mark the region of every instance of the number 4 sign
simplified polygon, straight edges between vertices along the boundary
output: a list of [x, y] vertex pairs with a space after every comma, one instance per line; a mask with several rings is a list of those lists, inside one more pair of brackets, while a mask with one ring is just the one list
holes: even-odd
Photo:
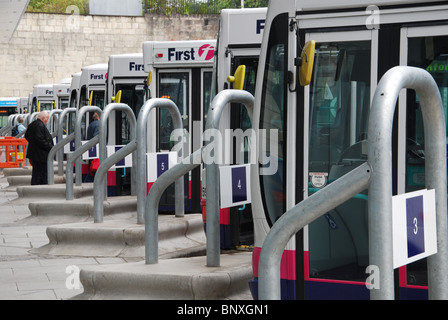
[[250, 190], [250, 165], [249, 164], [245, 165], [225, 166], [220, 167], [220, 190], [221, 208], [225, 208], [247, 204], [251, 202]]
[[393, 239], [393, 251], [394, 268], [402, 266], [421, 259], [431, 255], [437, 253], [436, 221], [435, 214], [435, 190], [421, 190], [399, 195], [393, 197], [392, 207]]

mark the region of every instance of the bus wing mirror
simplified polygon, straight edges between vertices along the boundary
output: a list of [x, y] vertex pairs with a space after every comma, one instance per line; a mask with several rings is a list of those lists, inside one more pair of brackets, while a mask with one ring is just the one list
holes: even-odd
[[115, 103], [119, 103], [121, 102], [122, 90], [119, 90], [116, 95], [115, 99]]
[[146, 82], [148, 88], [149, 88], [152, 80], [152, 70], [151, 70], [148, 75]]
[[303, 86], [309, 85], [311, 81], [312, 74], [314, 62], [315, 50], [315, 42], [316, 41], [312, 40], [306, 43], [302, 51], [301, 55], [301, 59], [302, 63], [300, 67], [299, 76], [300, 85]]
[[116, 95], [111, 97], [111, 101], [116, 103], [120, 103], [121, 101], [122, 90], [119, 90]]
[[89, 101], [89, 106], [93, 105], [92, 104], [93, 98], [93, 91], [90, 92]]
[[227, 81], [231, 83], [233, 83], [233, 88], [235, 89], [242, 90], [244, 87], [245, 80], [246, 66], [244, 65], [240, 65], [236, 70], [234, 76], [228, 76]]

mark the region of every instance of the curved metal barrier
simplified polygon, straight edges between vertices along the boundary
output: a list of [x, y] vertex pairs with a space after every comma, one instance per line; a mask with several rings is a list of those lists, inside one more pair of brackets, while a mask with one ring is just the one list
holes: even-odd
[[[75, 126], [75, 130], [73, 134], [73, 139], [75, 139], [75, 151], [68, 155], [67, 159], [66, 170], [66, 200], [74, 200], [73, 169], [76, 164], [76, 168], [81, 168], [82, 164], [82, 160], [81, 158], [82, 154], [98, 143], [98, 137], [95, 137], [86, 144], [81, 146], [81, 128], [83, 116], [88, 112], [97, 112], [101, 115], [102, 111], [99, 107], [93, 106], [85, 106], [77, 112]], [[82, 175], [82, 170], [78, 169], [80, 170], [76, 170], [76, 179], [77, 185], [81, 185]], [[78, 145], [76, 142], [78, 139]]]
[[[100, 165], [95, 175], [94, 182], [94, 223], [103, 222], [103, 212], [104, 206], [103, 202], [106, 196], [106, 175], [109, 168], [130, 153], [133, 152], [132, 163], [132, 167], [137, 168], [135, 151], [136, 149], [136, 119], [133, 111], [128, 105], [121, 103], [110, 103], [105, 107], [101, 117], [100, 118], [100, 123], [98, 139], [99, 139], [99, 155]], [[107, 143], [107, 123], [109, 115], [113, 111], [124, 111], [130, 120], [130, 136], [131, 140], [130, 143], [111, 156], [107, 158], [107, 151], [106, 147]], [[135, 171], [131, 170], [131, 194], [135, 194]]]
[[259, 262], [259, 299], [280, 299], [280, 260], [285, 247], [290, 238], [302, 228], [346, 200], [368, 187], [369, 229], [369, 245], [370, 265], [376, 265], [380, 271], [379, 285], [370, 292], [371, 299], [394, 299], [394, 292], [392, 225], [392, 130], [395, 107], [399, 92], [403, 88], [414, 89], [419, 97], [423, 114], [425, 135], [426, 173], [426, 188], [436, 190], [437, 247], [438, 253], [428, 257], [428, 287], [430, 299], [448, 299], [448, 282], [445, 275], [448, 274], [447, 223], [446, 132], [444, 112], [438, 87], [431, 75], [426, 70], [410, 67], [394, 67], [385, 74], [378, 85], [372, 104], [369, 121], [369, 149], [367, 162], [322, 189], [283, 214], [272, 227], [263, 244]]
[[[214, 142], [209, 142], [206, 146], [196, 151], [180, 163], [171, 168], [158, 177], [151, 189], [146, 200], [145, 213], [145, 260], [147, 264], [154, 264], [158, 263], [158, 209], [160, 198], [165, 189], [175, 181], [190, 171], [202, 164], [202, 151]], [[206, 168], [207, 202], [207, 224], [206, 233], [207, 267], [220, 267], [220, 261], [219, 202], [219, 176], [218, 164], [207, 161]], [[214, 98], [208, 111], [206, 129], [219, 129], [219, 121], [225, 106], [231, 103], [243, 103], [247, 110], [250, 118], [252, 120], [254, 97], [249, 93], [245, 91], [232, 89], [222, 91]]]
[[[158, 108], [165, 108], [169, 111], [173, 121], [173, 128], [183, 130], [182, 118], [178, 108], [172, 100], [160, 98], [152, 98], [145, 103], [140, 112], [137, 124], [137, 164], [136, 168], [137, 186], [137, 223], [141, 224], [145, 223], [145, 213], [146, 187], [146, 180], [147, 162], [146, 158], [147, 142], [147, 120], [151, 110]], [[184, 215], [184, 186], [182, 176], [175, 183], [175, 215], [179, 217]], [[182, 147], [179, 154], [178, 152], [178, 162], [182, 160], [183, 156], [183, 148]]]
[[[82, 122], [84, 115], [88, 112], [96, 112], [101, 116], [103, 112], [99, 107], [95, 106], [83, 106], [78, 110], [76, 119], [75, 130], [75, 150], [76, 150], [82, 147], [82, 136], [81, 132]], [[81, 154], [71, 155], [74, 159], [75, 163], [75, 167], [78, 168], [75, 173], [75, 181], [77, 186], [81, 186], [82, 182], [82, 158], [81, 158], [83, 151]], [[88, 150], [87, 148], [84, 152]], [[73, 166], [72, 168], [71, 170], [73, 170]]]
[[[58, 175], [63, 176], [63, 147], [68, 143], [73, 140], [73, 136], [69, 138], [70, 136], [62, 140], [63, 132], [63, 121], [65, 117], [68, 113], [76, 112], [76, 108], [67, 108], [59, 112], [51, 113], [51, 117], [58, 115], [58, 123], [57, 132], [53, 132], [52, 137], [57, 136], [58, 142], [50, 151], [47, 158], [47, 170], [48, 184], [54, 184], [54, 168], [53, 159], [57, 153], [58, 167]], [[49, 128], [49, 121], [47, 124], [47, 128]]]

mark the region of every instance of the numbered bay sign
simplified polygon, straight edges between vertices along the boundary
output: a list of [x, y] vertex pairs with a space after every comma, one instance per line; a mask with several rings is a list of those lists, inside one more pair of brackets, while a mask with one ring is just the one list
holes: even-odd
[[[74, 139], [67, 144], [65, 144], [63, 150], [64, 148], [64, 154], [69, 154], [74, 152], [75, 150], [75, 141]], [[65, 137], [67, 136], [63, 135], [63, 139], [65, 139]]]
[[437, 251], [436, 218], [435, 201], [435, 190], [425, 190], [427, 189], [394, 196], [392, 200], [393, 246], [393, 251], [394, 268], [402, 266], [429, 256], [438, 252]]
[[221, 208], [225, 208], [237, 206], [245, 204], [251, 203], [250, 178], [250, 164], [244, 165], [220, 166], [220, 190]]
[[[97, 158], [99, 158], [99, 152], [98, 147], [99, 145], [97, 144], [91, 148], [86, 152], [83, 153], [82, 158], [83, 160], [87, 160]], [[89, 140], [85, 140], [87, 141], [81, 141], [82, 145], [89, 142]]]
[[[132, 153], [119, 161], [114, 165], [110, 168], [119, 168], [132, 167]], [[120, 149], [124, 147], [124, 145], [113, 145], [111, 146], [107, 145], [106, 147], [107, 153], [107, 157], [109, 157], [120, 150]]]
[[[59, 141], [58, 136], [54, 136], [56, 137], [53, 137], [53, 142], [55, 146]], [[65, 139], [66, 137], [66, 135], [64, 135], [63, 134], [62, 139]]]
[[170, 168], [177, 164], [177, 152], [162, 152], [158, 153], [147, 153], [147, 183], [154, 183], [158, 177]]

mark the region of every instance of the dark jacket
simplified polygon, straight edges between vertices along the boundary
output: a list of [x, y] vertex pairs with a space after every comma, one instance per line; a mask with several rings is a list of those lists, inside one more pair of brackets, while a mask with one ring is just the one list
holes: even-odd
[[25, 138], [28, 142], [28, 145], [26, 157], [33, 161], [40, 162], [47, 162], [48, 154], [54, 145], [51, 135], [45, 125], [40, 119], [35, 119], [28, 127], [25, 134]]

